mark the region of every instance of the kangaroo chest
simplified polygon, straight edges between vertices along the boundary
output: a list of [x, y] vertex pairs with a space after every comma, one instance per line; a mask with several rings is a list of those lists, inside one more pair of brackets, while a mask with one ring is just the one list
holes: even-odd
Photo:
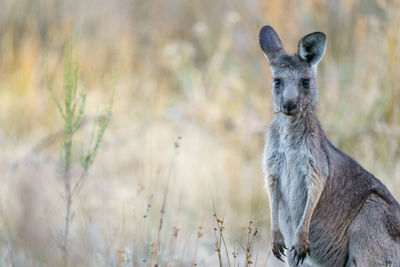
[[304, 148], [299, 147], [295, 150], [285, 148], [285, 144], [281, 144], [284, 148], [277, 153], [282, 153], [282, 162], [276, 162], [276, 164], [280, 164], [279, 168], [280, 170], [280, 175], [278, 175], [278, 189], [280, 192], [280, 212], [284, 218], [282, 219], [290, 223], [291, 227], [296, 228], [300, 221], [305, 208], [307, 197], [307, 177], [309, 156], [304, 152]]
[[300, 221], [304, 212], [308, 193], [308, 183], [310, 168], [310, 163], [314, 161], [312, 154], [312, 148], [308, 139], [309, 137], [305, 135], [294, 136], [283, 129], [275, 132], [280, 134], [271, 134], [267, 140], [266, 157], [269, 168], [269, 172], [275, 177], [277, 184], [276, 188], [279, 192], [279, 220], [283, 231], [285, 236], [292, 236]]
[[309, 122], [300, 122], [288, 125], [278, 120], [272, 122], [267, 132], [266, 141], [266, 145], [264, 153], [264, 157], [267, 174], [276, 180], [276, 185], [275, 189], [279, 194], [279, 222], [286, 237], [293, 236], [294, 232], [299, 224], [304, 212], [308, 196], [308, 188], [311, 176], [317, 172], [326, 178], [328, 173], [326, 156], [324, 156], [318, 133], [310, 130], [314, 130], [319, 128], [316, 126], [312, 127]]

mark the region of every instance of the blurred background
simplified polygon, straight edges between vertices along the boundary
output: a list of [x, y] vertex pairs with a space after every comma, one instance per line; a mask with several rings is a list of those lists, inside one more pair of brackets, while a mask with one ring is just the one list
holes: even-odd
[[[218, 266], [221, 261], [223, 266], [278, 266], [270, 248], [268, 199], [265, 191], [261, 165], [265, 126], [273, 115], [270, 91], [271, 78], [268, 64], [259, 47], [257, 37], [259, 29], [265, 24], [271, 24], [279, 34], [287, 51], [295, 53], [301, 37], [315, 30], [327, 33], [327, 49], [318, 71], [320, 119], [329, 139], [384, 182], [396, 198], [400, 200], [400, 67], [400, 3], [394, 0], [293, 1], [289, 0], [217, 0], [190, 1], [176, 0], [61, 1], [51, 0], [0, 0], [0, 266], [60, 266], [62, 262], [62, 242], [65, 216], [64, 183], [61, 176], [60, 141], [59, 132], [63, 130], [63, 121], [46, 85], [46, 64], [56, 96], [63, 98], [64, 44], [73, 35], [74, 58], [80, 65], [78, 89], [87, 91], [86, 122], [78, 131], [73, 154], [78, 155], [90, 136], [92, 119], [108, 105], [114, 88], [115, 96], [112, 117], [95, 161], [80, 192], [73, 200], [70, 231], [70, 266]], [[79, 176], [80, 166], [74, 163], [71, 173], [73, 178]]]

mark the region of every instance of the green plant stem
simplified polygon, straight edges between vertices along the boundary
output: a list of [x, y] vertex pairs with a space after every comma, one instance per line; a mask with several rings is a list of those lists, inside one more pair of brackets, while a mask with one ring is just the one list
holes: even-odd
[[65, 267], [69, 266], [69, 233], [70, 223], [71, 217], [70, 219], [72, 201], [71, 186], [71, 177], [70, 173], [71, 163], [72, 137], [72, 131], [67, 134], [67, 140], [65, 143], [65, 147], [66, 151], [65, 156], [65, 165], [63, 177], [64, 183], [64, 187], [65, 207], [66, 209], [65, 224], [63, 240], [63, 253], [64, 251], [63, 259]]

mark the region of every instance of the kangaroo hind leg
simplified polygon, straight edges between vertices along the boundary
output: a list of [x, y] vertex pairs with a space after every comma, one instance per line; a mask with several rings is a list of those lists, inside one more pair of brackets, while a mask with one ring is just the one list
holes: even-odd
[[372, 195], [366, 201], [353, 222], [350, 227], [350, 234], [348, 250], [349, 255], [346, 266], [360, 266], [364, 267], [387, 266], [400, 266], [400, 242], [396, 241], [389, 232], [387, 227], [390, 214], [393, 210], [387, 203], [378, 196]]

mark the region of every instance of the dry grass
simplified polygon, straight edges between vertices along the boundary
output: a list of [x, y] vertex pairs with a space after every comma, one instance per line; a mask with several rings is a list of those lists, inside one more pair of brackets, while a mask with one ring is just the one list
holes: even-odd
[[[400, 120], [398, 104], [400, 100], [400, 61], [399, 28], [400, 5], [395, 1], [362, 1], [358, 0], [324, 1], [309, 0], [296, 3], [292, 1], [171, 1], [150, 0], [91, 1], [20, 0], [3, 2], [0, 12], [0, 144], [2, 151], [0, 158], [0, 266], [60, 266], [63, 252], [59, 248], [64, 224], [63, 181], [57, 178], [61, 172], [58, 134], [63, 124], [46, 86], [46, 57], [53, 87], [61, 88], [63, 76], [63, 48], [68, 36], [78, 34], [76, 50], [80, 65], [80, 87], [87, 92], [85, 124], [76, 132], [77, 144], [73, 149], [78, 153], [81, 144], [90, 138], [93, 119], [108, 104], [112, 88], [116, 89], [113, 116], [87, 180], [71, 208], [70, 247], [70, 266], [216, 266], [220, 263], [233, 266], [274, 266], [278, 264], [269, 252], [268, 208], [261, 168], [264, 127], [273, 114], [269, 90], [270, 74], [256, 38], [259, 28], [266, 23], [273, 25], [280, 34], [287, 50], [295, 52], [298, 40], [307, 33], [318, 30], [326, 32], [328, 39], [327, 52], [319, 67], [320, 119], [331, 141], [356, 159], [385, 183], [400, 200]], [[80, 166], [71, 165], [71, 177], [79, 176]], [[178, 136], [182, 137], [177, 148], [174, 143]]]

